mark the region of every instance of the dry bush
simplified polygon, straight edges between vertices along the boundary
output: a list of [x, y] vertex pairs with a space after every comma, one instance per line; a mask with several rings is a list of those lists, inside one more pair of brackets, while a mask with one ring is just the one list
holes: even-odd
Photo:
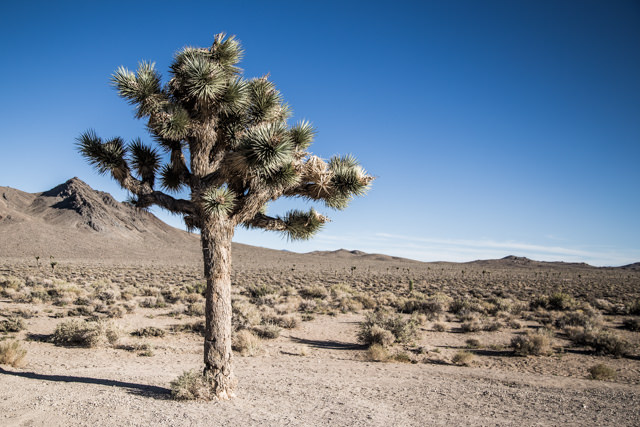
[[465, 342], [468, 348], [478, 348], [482, 345], [481, 344], [479, 340], [474, 338], [469, 338], [471, 339], [467, 339]]
[[497, 320], [493, 321], [487, 322], [483, 324], [482, 329], [485, 331], [493, 332], [501, 330], [504, 326], [502, 322], [501, 322]]
[[250, 285], [246, 287], [246, 292], [251, 298], [256, 299], [262, 298], [270, 294], [274, 294], [278, 292], [278, 290], [276, 287], [264, 284], [253, 284], [255, 285]]
[[379, 344], [372, 344], [367, 350], [366, 356], [367, 360], [375, 362], [386, 362], [389, 358], [388, 350], [383, 345]]
[[232, 346], [233, 350], [239, 353], [244, 356], [253, 356], [258, 355], [262, 347], [260, 338], [255, 335], [248, 330], [244, 329], [239, 331], [234, 334], [232, 342]]
[[393, 333], [379, 326], [374, 324], [366, 328], [362, 328], [358, 335], [358, 341], [363, 344], [368, 345], [378, 344], [384, 347], [390, 346], [394, 343], [396, 339]]
[[553, 322], [555, 326], [561, 329], [578, 326], [590, 329], [598, 328], [602, 323], [602, 317], [599, 312], [597, 312], [591, 308], [584, 310], [571, 311], [564, 313]]
[[483, 325], [481, 321], [477, 318], [472, 318], [472, 319], [462, 322], [460, 328], [462, 332], [466, 333], [477, 332], [483, 329]]
[[17, 317], [13, 317], [0, 321], [0, 333], [19, 332], [25, 329], [25, 325], [23, 320]]
[[446, 326], [442, 323], [437, 322], [432, 325], [433, 330], [437, 332], [443, 332], [446, 330]]
[[592, 330], [581, 328], [568, 328], [566, 331], [568, 337], [575, 345], [584, 346], [592, 348], [597, 355], [611, 355], [615, 357], [620, 357], [628, 355], [631, 351], [631, 347], [630, 343], [619, 336], [609, 331], [599, 330]]
[[514, 319], [510, 319], [507, 324], [508, 327], [512, 329], [521, 329], [522, 327], [522, 325], [518, 320]]
[[638, 318], [627, 318], [623, 320], [623, 328], [628, 330], [637, 332], [640, 331], [640, 319]]
[[194, 302], [196, 303], [189, 304], [185, 310], [184, 311], [185, 314], [190, 316], [199, 317], [204, 316], [205, 312], [205, 304], [201, 302]]
[[163, 329], [157, 327], [150, 326], [138, 329], [135, 331], [131, 332], [131, 336], [146, 337], [164, 337], [166, 333]]
[[589, 378], [596, 380], [614, 380], [617, 378], [617, 374], [616, 370], [604, 364], [600, 363], [589, 368], [588, 373], [589, 371]]
[[549, 296], [547, 308], [551, 310], [556, 310], [561, 311], [570, 310], [576, 307], [576, 301], [569, 295], [560, 291]]
[[636, 299], [635, 301], [626, 306], [626, 308], [627, 314], [634, 315], [640, 315], [640, 299]]
[[413, 363], [413, 361], [412, 356], [405, 352], [399, 352], [394, 354], [392, 358], [394, 362], [407, 363]]
[[312, 285], [314, 286], [309, 286], [302, 288], [299, 292], [300, 296], [307, 299], [313, 299], [317, 298], [322, 299], [329, 297], [329, 293], [326, 288], [319, 285]]
[[70, 320], [58, 324], [52, 338], [54, 344], [64, 346], [95, 347], [107, 343], [113, 345], [119, 340], [119, 331], [111, 325], [100, 322], [86, 322], [74, 320]]
[[274, 324], [266, 324], [262, 325], [255, 326], [251, 329], [261, 338], [268, 339], [274, 339], [279, 337], [281, 331], [280, 327]]
[[232, 313], [233, 315], [232, 322], [234, 329], [246, 329], [258, 325], [262, 322], [262, 315], [259, 309], [253, 304], [246, 300], [232, 300]]
[[0, 364], [8, 365], [14, 367], [20, 367], [24, 366], [24, 359], [27, 353], [27, 350], [22, 348], [18, 341], [11, 341], [13, 342], [0, 343]]
[[462, 350], [460, 351], [459, 351], [453, 356], [452, 361], [455, 364], [461, 366], [469, 366], [473, 363], [474, 355], [473, 353], [466, 351]]
[[196, 370], [193, 370], [185, 372], [175, 380], [170, 383], [172, 397], [177, 400], [197, 400], [210, 401], [215, 399], [215, 395], [212, 391], [212, 385], [215, 384], [215, 380], [207, 375], [209, 375]]
[[388, 331], [392, 333], [396, 342], [409, 342], [417, 336], [416, 321], [413, 319], [404, 320], [401, 315], [381, 311], [366, 314], [364, 321], [360, 323], [360, 329], [358, 335], [358, 340], [363, 343], [367, 343], [371, 336], [371, 329], [375, 326]]
[[511, 346], [515, 354], [521, 356], [534, 355], [538, 356], [543, 355], [547, 355], [551, 353], [551, 344], [549, 336], [544, 333], [527, 333], [527, 334], [515, 336], [511, 341]]

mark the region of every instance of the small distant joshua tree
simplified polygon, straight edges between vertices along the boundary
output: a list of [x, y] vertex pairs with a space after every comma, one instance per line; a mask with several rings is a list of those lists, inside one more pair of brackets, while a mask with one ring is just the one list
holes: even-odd
[[[344, 209], [354, 196], [363, 196], [373, 180], [352, 156], [337, 156], [325, 161], [307, 151], [315, 136], [315, 129], [305, 120], [291, 126], [286, 123], [293, 113], [267, 76], [246, 80], [237, 66], [243, 55], [239, 41], [219, 33], [210, 48], [187, 47], [176, 54], [170, 68], [170, 80], [164, 85], [153, 63], [141, 62], [135, 73], [121, 67], [111, 77], [119, 95], [136, 107], [136, 117], [146, 119], [149, 131], [159, 150], [137, 139], [127, 144], [119, 137], [104, 141], [91, 129], [78, 137], [78, 151], [101, 173], [109, 173], [121, 186], [132, 194], [132, 204], [142, 208], [156, 205], [182, 216], [188, 228], [200, 231], [206, 281], [206, 316], [203, 377], [212, 395], [220, 399], [232, 398], [236, 382], [232, 367], [231, 332], [231, 242], [236, 226], [277, 231], [294, 240], [311, 238], [329, 219], [312, 209], [308, 211], [293, 210], [281, 216], [271, 216], [266, 213], [266, 204], [281, 197], [296, 198], [322, 202], [329, 208]], [[167, 193], [186, 191], [190, 194], [186, 199], [171, 196]]]
[[50, 265], [53, 273], [55, 274], [55, 268], [58, 263], [55, 261], [53, 256], [50, 256]]

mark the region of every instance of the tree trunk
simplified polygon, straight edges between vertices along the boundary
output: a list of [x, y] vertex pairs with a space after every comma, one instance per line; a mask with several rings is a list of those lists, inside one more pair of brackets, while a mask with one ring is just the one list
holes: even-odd
[[233, 225], [227, 219], [209, 219], [204, 221], [201, 231], [201, 239], [204, 263], [204, 274], [207, 282], [206, 295], [206, 320], [204, 350], [204, 377], [210, 385], [212, 397], [223, 400], [229, 399], [234, 396], [234, 390], [237, 383], [232, 368], [232, 350], [231, 346], [232, 334], [231, 277], [231, 242], [234, 231]]

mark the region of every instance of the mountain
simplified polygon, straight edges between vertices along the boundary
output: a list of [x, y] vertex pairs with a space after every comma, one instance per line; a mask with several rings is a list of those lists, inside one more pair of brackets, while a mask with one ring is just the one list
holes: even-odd
[[150, 213], [116, 201], [110, 194], [94, 190], [78, 178], [73, 178], [50, 190], [40, 193], [28, 193], [8, 187], [0, 187], [0, 234], [2, 242], [0, 246], [0, 257], [30, 257], [39, 256], [44, 259], [50, 256], [61, 258], [105, 260], [127, 260], [132, 258], [149, 257], [153, 260], [200, 258], [199, 240], [197, 236], [169, 226]]

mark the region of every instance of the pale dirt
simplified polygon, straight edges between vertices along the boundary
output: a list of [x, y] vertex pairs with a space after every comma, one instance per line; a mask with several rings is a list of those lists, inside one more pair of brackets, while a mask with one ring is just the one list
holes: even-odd
[[[34, 341], [22, 342], [28, 350], [28, 364], [21, 369], [2, 366], [0, 373], [0, 425], [42, 426], [111, 425], [126, 426], [273, 425], [400, 426], [457, 425], [640, 425], [640, 387], [633, 385], [521, 372], [499, 367], [462, 367], [432, 363], [407, 364], [367, 362], [355, 338], [360, 315], [322, 316], [284, 333], [277, 340], [265, 341], [263, 354], [253, 357], [235, 356], [235, 370], [240, 383], [235, 399], [225, 402], [204, 403], [169, 401], [168, 384], [185, 370], [201, 367], [201, 338], [193, 334], [170, 334], [162, 338], [142, 339], [124, 336], [123, 343], [148, 342], [154, 347], [154, 357], [142, 357], [127, 351], [110, 348], [85, 349], [57, 347], [49, 343]], [[167, 326], [177, 323], [176, 319], [135, 315], [121, 320], [119, 326], [126, 330], [148, 325]], [[38, 317], [26, 321], [31, 334], [52, 334], [57, 320]], [[446, 358], [446, 352], [429, 352], [437, 358]]]

